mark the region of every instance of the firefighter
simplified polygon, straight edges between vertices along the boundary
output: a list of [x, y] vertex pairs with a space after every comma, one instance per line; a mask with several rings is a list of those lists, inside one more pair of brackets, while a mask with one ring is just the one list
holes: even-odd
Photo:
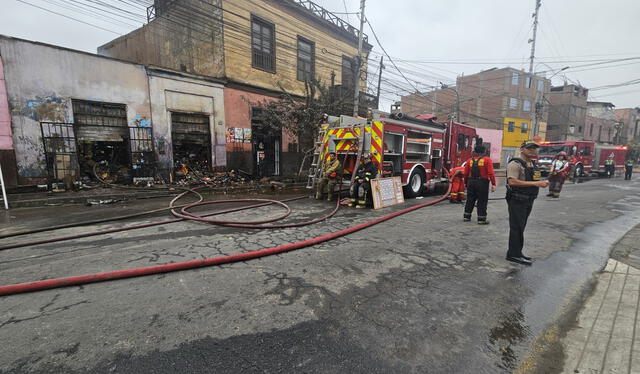
[[350, 207], [354, 206], [357, 208], [362, 208], [372, 204], [371, 187], [370, 181], [376, 177], [378, 172], [378, 168], [372, 160], [373, 156], [371, 154], [367, 154], [362, 165], [356, 170], [356, 178], [350, 188]]
[[450, 195], [450, 203], [454, 203], [461, 204], [465, 198], [465, 185], [464, 176], [465, 164], [452, 169], [450, 173], [450, 179], [452, 185]]
[[607, 175], [608, 178], [612, 178], [614, 176], [615, 172], [615, 162], [613, 158], [613, 154], [607, 158], [604, 163], [605, 171]]
[[564, 151], [558, 153], [552, 162], [550, 166], [550, 170], [548, 179], [550, 184], [549, 185], [549, 192], [547, 196], [555, 198], [559, 198], [560, 193], [562, 189], [564, 183], [568, 175], [571, 166], [567, 159], [567, 155]]
[[488, 224], [487, 217], [487, 208], [489, 189], [489, 185], [491, 182], [491, 192], [495, 192], [496, 186], [496, 181], [492, 161], [489, 157], [484, 156], [485, 150], [484, 145], [477, 145], [474, 149], [475, 156], [466, 161], [465, 166], [464, 177], [467, 182], [467, 199], [464, 211], [463, 221], [470, 221], [472, 213], [477, 200], [477, 212], [478, 224]]
[[625, 163], [625, 180], [631, 180], [631, 178], [633, 170], [633, 163], [634, 165], [633, 159], [628, 159]]
[[534, 201], [537, 197], [540, 188], [546, 188], [550, 183], [546, 180], [541, 180], [541, 174], [534, 162], [539, 146], [535, 142], [529, 141], [525, 141], [521, 146], [520, 150], [521, 154], [519, 158], [514, 158], [510, 160], [507, 166], [507, 190], [506, 199], [508, 206], [510, 233], [509, 234], [508, 251], [505, 260], [524, 265], [531, 265], [533, 260], [529, 257], [525, 256], [522, 252], [524, 241], [524, 232], [528, 218], [531, 212]]
[[335, 152], [328, 152], [328, 159], [324, 162], [320, 180], [317, 185], [316, 194], [315, 198], [318, 200], [322, 199], [326, 188], [327, 194], [327, 201], [332, 201], [334, 192], [338, 179], [338, 175], [341, 168], [341, 164], [337, 157]]

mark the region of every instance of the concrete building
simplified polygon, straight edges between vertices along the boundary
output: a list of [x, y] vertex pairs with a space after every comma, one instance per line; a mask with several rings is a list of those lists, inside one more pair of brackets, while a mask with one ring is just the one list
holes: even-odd
[[615, 105], [608, 102], [587, 102], [587, 114], [585, 118], [586, 127], [576, 135], [582, 135], [583, 140], [590, 140], [602, 143], [614, 144], [621, 127], [616, 119], [616, 116], [614, 110]]
[[622, 125], [618, 140], [617, 144], [627, 144], [632, 141], [640, 139], [640, 106], [635, 108], [627, 108], [615, 109], [614, 113], [617, 121]]
[[542, 76], [528, 74], [523, 71], [508, 67], [506, 68], [494, 68], [471, 75], [458, 77], [455, 86], [443, 89], [438, 89], [425, 93], [416, 93], [402, 97], [401, 102], [402, 110], [411, 115], [426, 113], [433, 113], [441, 120], [447, 120], [453, 116], [457, 116], [459, 121], [484, 129], [495, 129], [503, 131], [501, 159], [504, 163], [508, 157], [513, 155], [515, 151], [524, 140], [537, 136], [546, 139], [547, 106], [543, 104], [550, 87], [550, 81]]
[[[118, 167], [126, 180], [162, 176], [169, 179], [175, 161], [179, 162], [179, 157], [189, 157], [179, 145], [189, 141], [180, 137], [180, 127], [196, 127], [200, 135], [196, 142], [212, 144], [212, 151], [204, 155], [204, 162], [213, 167], [225, 167], [224, 97], [222, 83], [207, 77], [199, 77], [181, 72], [153, 68], [60, 47], [8, 37], [0, 36], [0, 62], [5, 83], [10, 122], [10, 138], [3, 136], [1, 145], [5, 148], [13, 147], [15, 155], [16, 184], [24, 185], [60, 181], [69, 183], [92, 173], [94, 164], [103, 161]], [[0, 85], [0, 121], [0, 129], [6, 134], [6, 115], [3, 115], [2, 85]]]
[[[251, 172], [255, 175], [280, 175], [296, 173], [300, 159], [299, 145], [301, 141], [285, 133], [275, 133], [261, 123], [260, 108], [263, 103], [279, 99], [284, 93], [301, 98], [306, 95], [305, 82], [315, 79], [333, 85], [335, 93], [351, 102], [354, 88], [366, 92], [366, 76], [359, 74], [356, 79], [357, 29], [326, 10], [311, 2], [296, 0], [271, 1], [227, 0], [187, 0], [178, 2], [170, 0], [154, 0], [148, 24], [97, 49], [99, 54], [147, 65], [153, 65], [194, 74], [224, 79], [227, 83], [225, 89], [225, 102], [227, 167]], [[372, 46], [365, 39], [364, 53], [367, 57]], [[365, 57], [363, 71], [367, 71]]]
[[552, 141], [581, 140], [585, 133], [585, 120], [587, 112], [588, 89], [577, 85], [568, 85], [566, 84], [562, 86], [552, 87], [548, 95], [549, 113], [547, 140]]

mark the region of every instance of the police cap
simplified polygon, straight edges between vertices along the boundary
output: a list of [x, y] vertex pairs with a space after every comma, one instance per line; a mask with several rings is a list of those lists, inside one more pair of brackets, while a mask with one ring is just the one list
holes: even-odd
[[529, 140], [522, 142], [520, 149], [521, 148], [539, 148], [539, 144], [536, 143], [536, 142]]

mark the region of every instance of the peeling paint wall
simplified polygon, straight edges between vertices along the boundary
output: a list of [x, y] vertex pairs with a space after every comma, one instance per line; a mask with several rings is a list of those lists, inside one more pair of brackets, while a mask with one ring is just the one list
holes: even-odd
[[40, 125], [40, 121], [73, 122], [72, 99], [127, 104], [127, 118], [129, 126], [148, 125], [151, 118], [146, 71], [143, 66], [118, 61], [98, 56], [48, 45], [0, 36], [0, 50], [4, 63], [4, 69], [12, 126], [12, 135], [20, 184], [40, 183], [46, 179], [47, 173]]
[[225, 138], [225, 119], [223, 85], [186, 76], [181, 76], [177, 73], [167, 74], [159, 70], [149, 69], [149, 88], [152, 105], [152, 114], [159, 170], [166, 176], [173, 170], [173, 159], [171, 137], [171, 112], [203, 113], [209, 116], [212, 148], [211, 165], [216, 168], [222, 168], [226, 166]]
[[[98, 48], [98, 54], [121, 59], [147, 65], [159, 66], [170, 69], [195, 74], [214, 77], [224, 77], [224, 69], [223, 29], [221, 0], [181, 0], [179, 5], [175, 7], [164, 6], [167, 1], [161, 1], [157, 18], [142, 27], [112, 41]], [[187, 18], [191, 22], [184, 22]]]

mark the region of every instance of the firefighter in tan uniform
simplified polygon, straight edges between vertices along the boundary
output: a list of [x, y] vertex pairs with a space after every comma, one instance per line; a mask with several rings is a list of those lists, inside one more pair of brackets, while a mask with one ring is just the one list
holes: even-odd
[[322, 199], [326, 189], [327, 197], [327, 201], [333, 200], [334, 190], [338, 180], [338, 175], [341, 168], [341, 164], [337, 157], [335, 152], [331, 152], [328, 154], [328, 158], [323, 165], [321, 177], [317, 185], [316, 194], [316, 199], [318, 200]]

